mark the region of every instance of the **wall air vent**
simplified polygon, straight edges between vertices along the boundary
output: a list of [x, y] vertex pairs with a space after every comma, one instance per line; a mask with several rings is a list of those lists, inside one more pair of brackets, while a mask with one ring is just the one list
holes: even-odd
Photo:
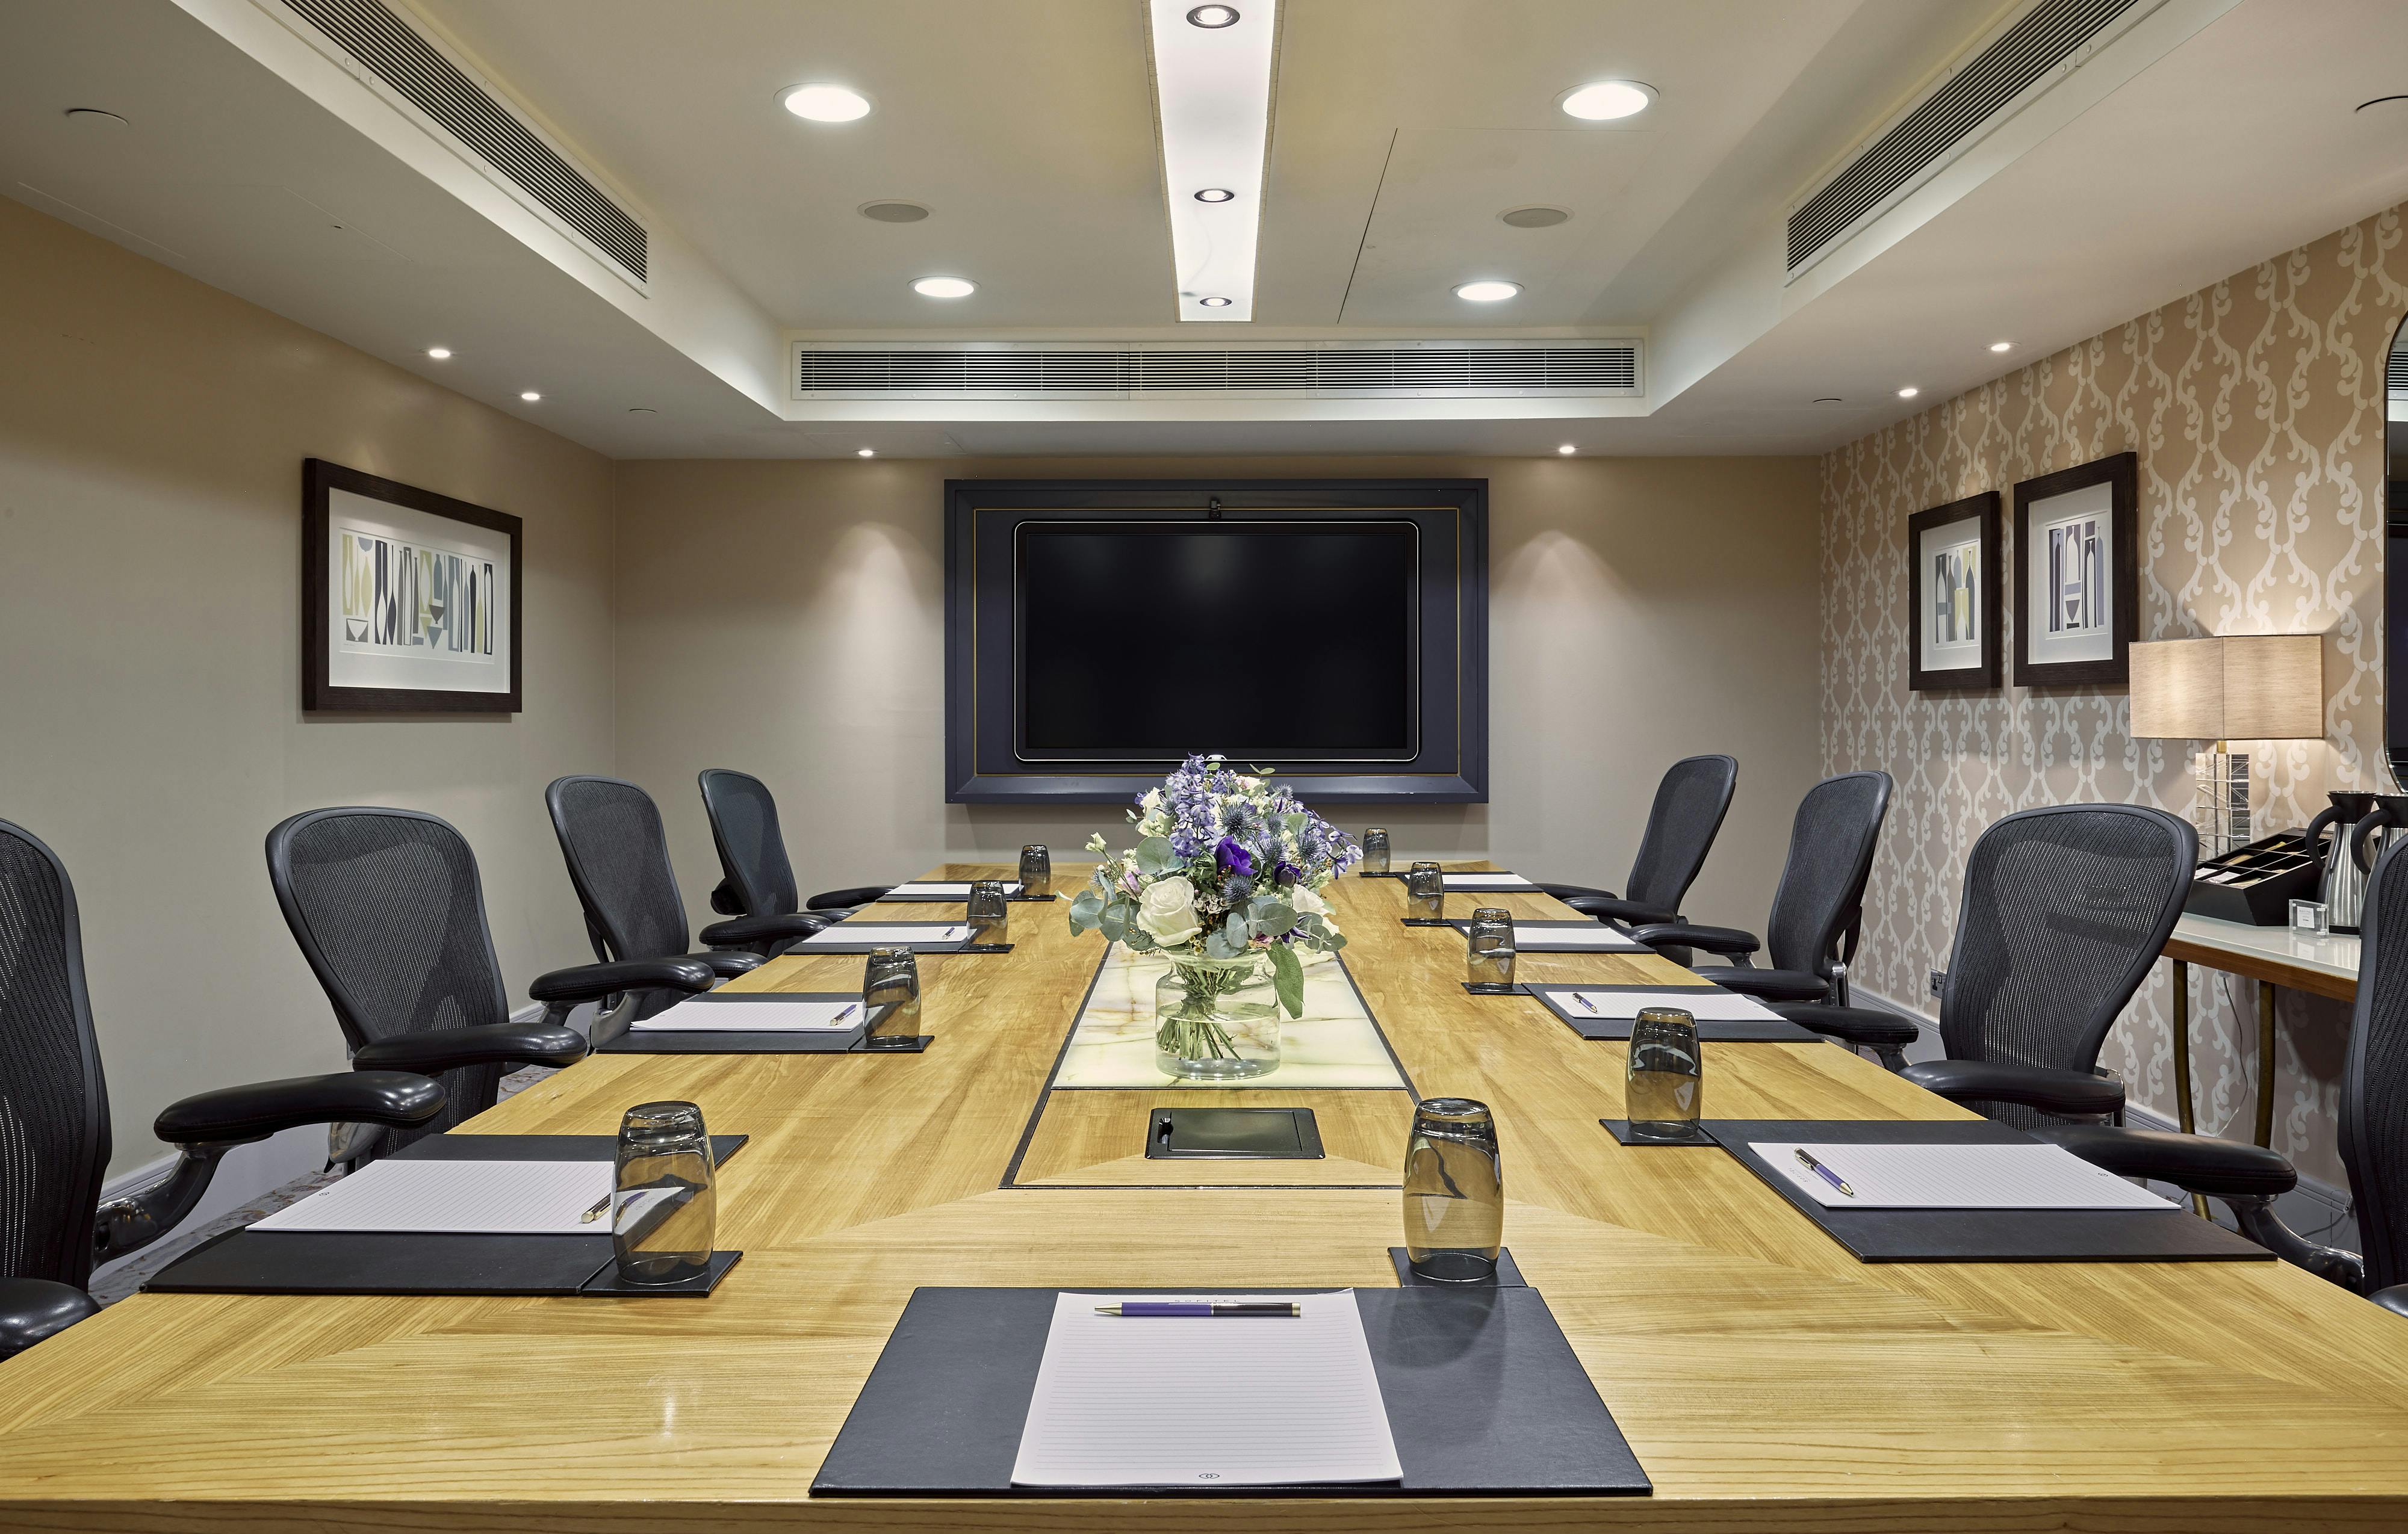
[[796, 348], [796, 398], [1025, 399], [1192, 394], [1280, 398], [1444, 398], [1551, 396], [1636, 396], [1641, 392], [1641, 346], [1635, 341], [1222, 348], [1008, 346], [881, 348], [803, 342]]
[[2162, 0], [2038, 0], [1953, 65], [1948, 77], [1881, 128], [1791, 208], [1786, 226], [1786, 274], [1793, 278], [1834, 247], [1912, 193], [1995, 128], [2063, 78], [2114, 37], [2157, 7]]
[[304, 21], [349, 62], [366, 72], [556, 223], [639, 285], [648, 282], [648, 234], [640, 223], [481, 82], [430, 41], [415, 25], [379, 0], [280, 0], [285, 8]]

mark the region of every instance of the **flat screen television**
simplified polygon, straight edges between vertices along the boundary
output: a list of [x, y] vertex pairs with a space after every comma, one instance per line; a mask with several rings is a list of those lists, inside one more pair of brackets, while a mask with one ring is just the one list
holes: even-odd
[[[1129, 760], [1162, 766], [1206, 746], [1233, 758], [1329, 765], [1411, 760], [1418, 747], [1418, 527], [1411, 521], [1293, 521], [1275, 523], [1095, 520], [1025, 523], [1017, 531], [1013, 719], [1019, 755], [1029, 760]], [[1105, 627], [1081, 620], [1086, 614], [1125, 613], [1127, 622]]]

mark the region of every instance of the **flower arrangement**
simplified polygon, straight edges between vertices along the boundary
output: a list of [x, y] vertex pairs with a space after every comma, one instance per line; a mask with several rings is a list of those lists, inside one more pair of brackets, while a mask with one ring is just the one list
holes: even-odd
[[1073, 932], [1093, 929], [1138, 952], [1163, 951], [1174, 959], [1234, 960], [1267, 955], [1280, 1003], [1292, 1017], [1302, 1014], [1303, 975], [1297, 950], [1335, 951], [1346, 943], [1320, 892], [1362, 856], [1354, 842], [1261, 774], [1240, 774], [1215, 757], [1191, 756], [1162, 786], [1141, 794], [1128, 817], [1140, 839], [1132, 849], [1113, 855], [1100, 831], [1090, 840], [1087, 850], [1107, 854], [1091, 881], [1071, 902], [1068, 916]]

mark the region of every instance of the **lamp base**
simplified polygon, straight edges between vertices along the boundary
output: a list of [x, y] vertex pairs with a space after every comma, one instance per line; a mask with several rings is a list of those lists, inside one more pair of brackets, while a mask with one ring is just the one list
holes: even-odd
[[2246, 845], [2254, 837], [2250, 805], [2251, 768], [2249, 754], [2229, 752], [2220, 741], [2213, 750], [2202, 752], [2194, 760], [2196, 787], [2194, 822], [2200, 835], [2202, 858], [2214, 858]]

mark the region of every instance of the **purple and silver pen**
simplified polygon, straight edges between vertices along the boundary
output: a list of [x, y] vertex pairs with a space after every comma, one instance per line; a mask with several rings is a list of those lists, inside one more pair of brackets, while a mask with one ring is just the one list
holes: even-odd
[[1159, 1317], [1301, 1316], [1300, 1305], [1292, 1302], [1133, 1301], [1095, 1307], [1097, 1314], [1126, 1318]]

